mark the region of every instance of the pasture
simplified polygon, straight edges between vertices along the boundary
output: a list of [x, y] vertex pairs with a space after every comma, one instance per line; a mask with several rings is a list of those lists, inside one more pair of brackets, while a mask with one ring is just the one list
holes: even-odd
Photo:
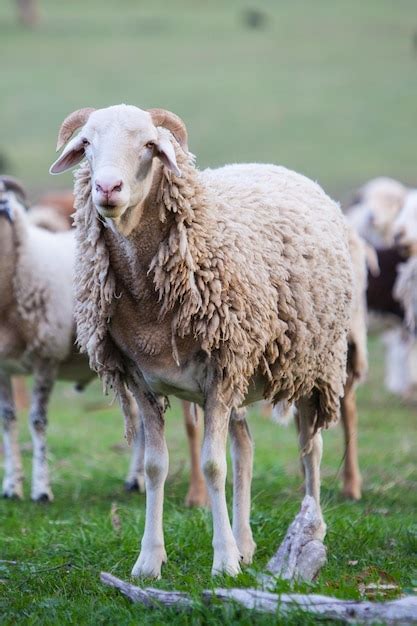
[[[263, 0], [257, 5], [266, 17], [261, 28], [248, 28], [245, 17], [249, 4], [241, 0], [204, 2], [187, 0], [142, 2], [123, 0], [117, 2], [45, 0], [41, 3], [42, 22], [31, 32], [16, 24], [12, 2], [0, 4], [1, 87], [0, 92], [0, 154], [7, 162], [7, 172], [23, 179], [35, 199], [45, 189], [70, 187], [71, 174], [56, 179], [48, 175], [60, 122], [69, 111], [84, 106], [103, 106], [124, 101], [146, 107], [161, 106], [179, 113], [189, 128], [191, 150], [197, 154], [200, 167], [250, 160], [280, 163], [316, 179], [338, 199], [346, 199], [353, 188], [370, 177], [386, 173], [414, 186], [417, 180], [415, 119], [417, 50], [415, 46], [417, 22], [414, 0], [353, 2], [322, 0], [285, 3]], [[169, 623], [310, 624], [315, 619], [297, 614], [292, 620], [256, 614], [235, 607], [205, 606], [199, 601], [201, 590], [215, 586], [251, 587], [282, 539], [299, 506], [301, 481], [294, 425], [283, 428], [262, 417], [254, 406], [250, 421], [255, 446], [252, 525], [258, 547], [253, 564], [236, 579], [211, 580], [211, 513], [184, 508], [189, 466], [180, 406], [174, 400], [166, 422], [171, 467], [166, 487], [164, 526], [168, 560], [157, 588], [186, 590], [195, 597], [195, 608], [189, 615], [160, 608], [152, 611], [134, 605], [99, 582], [99, 572], [105, 570], [127, 580], [137, 555], [144, 524], [145, 495], [124, 493], [123, 482], [129, 459], [120, 411], [102, 396], [98, 381], [80, 396], [67, 385], [58, 384], [52, 400], [48, 433], [54, 501], [51, 505], [34, 504], [28, 500], [31, 452], [25, 414], [21, 416], [26, 482], [26, 501], [0, 501], [0, 620], [2, 624], [156, 624]], [[359, 447], [365, 494], [359, 503], [345, 502], [340, 493], [340, 475], [343, 458], [342, 430], [339, 426], [324, 434], [322, 503], [327, 526], [328, 562], [315, 582], [296, 589], [347, 598], [386, 599], [417, 591], [417, 528], [416, 405], [403, 405], [383, 389], [383, 350], [378, 338], [370, 338], [370, 373], [367, 383], [359, 389], [360, 436]], [[289, 590], [288, 583], [279, 582], [276, 591]]]

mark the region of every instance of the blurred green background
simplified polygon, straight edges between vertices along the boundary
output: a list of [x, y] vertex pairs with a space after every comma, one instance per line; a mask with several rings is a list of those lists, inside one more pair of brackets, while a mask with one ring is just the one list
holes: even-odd
[[27, 29], [17, 22], [15, 1], [3, 0], [0, 4], [0, 111], [1, 119], [0, 154], [8, 160], [7, 171], [24, 179], [33, 194], [52, 187], [70, 187], [71, 176], [52, 178], [47, 171], [53, 159], [57, 130], [66, 113], [84, 106], [99, 107], [122, 102], [136, 104], [142, 108], [160, 106], [174, 111], [183, 117], [189, 129], [191, 150], [197, 155], [199, 167], [220, 165], [227, 162], [256, 160], [283, 164], [316, 179], [338, 198], [347, 198], [351, 189], [371, 177], [382, 174], [397, 177], [410, 184], [417, 184], [416, 144], [417, 64], [417, 0], [326, 0], [262, 1], [238, 0], [174, 0], [168, 1], [111, 0], [39, 0], [40, 22], [34, 29]]

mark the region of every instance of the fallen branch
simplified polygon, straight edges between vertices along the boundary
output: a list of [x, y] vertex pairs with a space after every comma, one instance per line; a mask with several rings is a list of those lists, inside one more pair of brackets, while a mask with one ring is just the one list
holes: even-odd
[[165, 591], [152, 588], [140, 588], [124, 581], [106, 572], [100, 574], [100, 581], [109, 586], [119, 589], [123, 594], [134, 602], [149, 607], [154, 608], [162, 604], [169, 607], [172, 606], [179, 608], [191, 608], [192, 602], [188, 594], [175, 591]]
[[[417, 624], [417, 596], [410, 596], [397, 600], [384, 603], [376, 603], [365, 601], [353, 601], [345, 600], [313, 594], [276, 594], [249, 588], [250, 589], [220, 589], [202, 591], [202, 600], [209, 604], [214, 599], [227, 603], [237, 603], [249, 609], [270, 613], [278, 613], [285, 616], [300, 610], [330, 619], [338, 619], [348, 623], [358, 623], [367, 624], [380, 621], [388, 625]], [[172, 591], [165, 591], [152, 588], [141, 588], [125, 582], [108, 573], [102, 572], [100, 578], [103, 583], [119, 590], [134, 602], [150, 608], [164, 606], [188, 610], [193, 609], [193, 600], [187, 593]]]

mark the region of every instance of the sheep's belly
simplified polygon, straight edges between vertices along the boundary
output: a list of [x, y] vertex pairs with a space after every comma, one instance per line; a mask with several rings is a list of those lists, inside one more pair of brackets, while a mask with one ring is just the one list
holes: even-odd
[[147, 384], [154, 393], [168, 396], [173, 395], [182, 399], [202, 405], [203, 401], [203, 394], [201, 390], [201, 382], [204, 376], [203, 367], [198, 363], [189, 365], [185, 368], [178, 368], [166, 370], [162, 372], [147, 370], [142, 372]]
[[[147, 384], [155, 394], [168, 396], [173, 395], [181, 399], [196, 403], [203, 407], [204, 401], [204, 397], [202, 389], [206, 388], [205, 377], [207, 374], [207, 369], [199, 361], [191, 363], [187, 368], [177, 368], [162, 372], [141, 371]], [[251, 381], [248, 388], [248, 392], [242, 404], [247, 405], [262, 399], [265, 382], [264, 378], [260, 375], [256, 375]]]

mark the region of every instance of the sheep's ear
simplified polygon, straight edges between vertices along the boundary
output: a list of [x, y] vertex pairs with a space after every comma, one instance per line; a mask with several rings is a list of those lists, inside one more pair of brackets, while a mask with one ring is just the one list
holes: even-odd
[[178, 167], [176, 160], [175, 152], [171, 142], [168, 137], [161, 136], [156, 144], [156, 155], [162, 162], [165, 166], [177, 176], [181, 176], [181, 171]]
[[85, 156], [84, 147], [80, 137], [76, 137], [70, 141], [59, 158], [53, 163], [49, 170], [50, 174], [59, 174], [77, 165]]

